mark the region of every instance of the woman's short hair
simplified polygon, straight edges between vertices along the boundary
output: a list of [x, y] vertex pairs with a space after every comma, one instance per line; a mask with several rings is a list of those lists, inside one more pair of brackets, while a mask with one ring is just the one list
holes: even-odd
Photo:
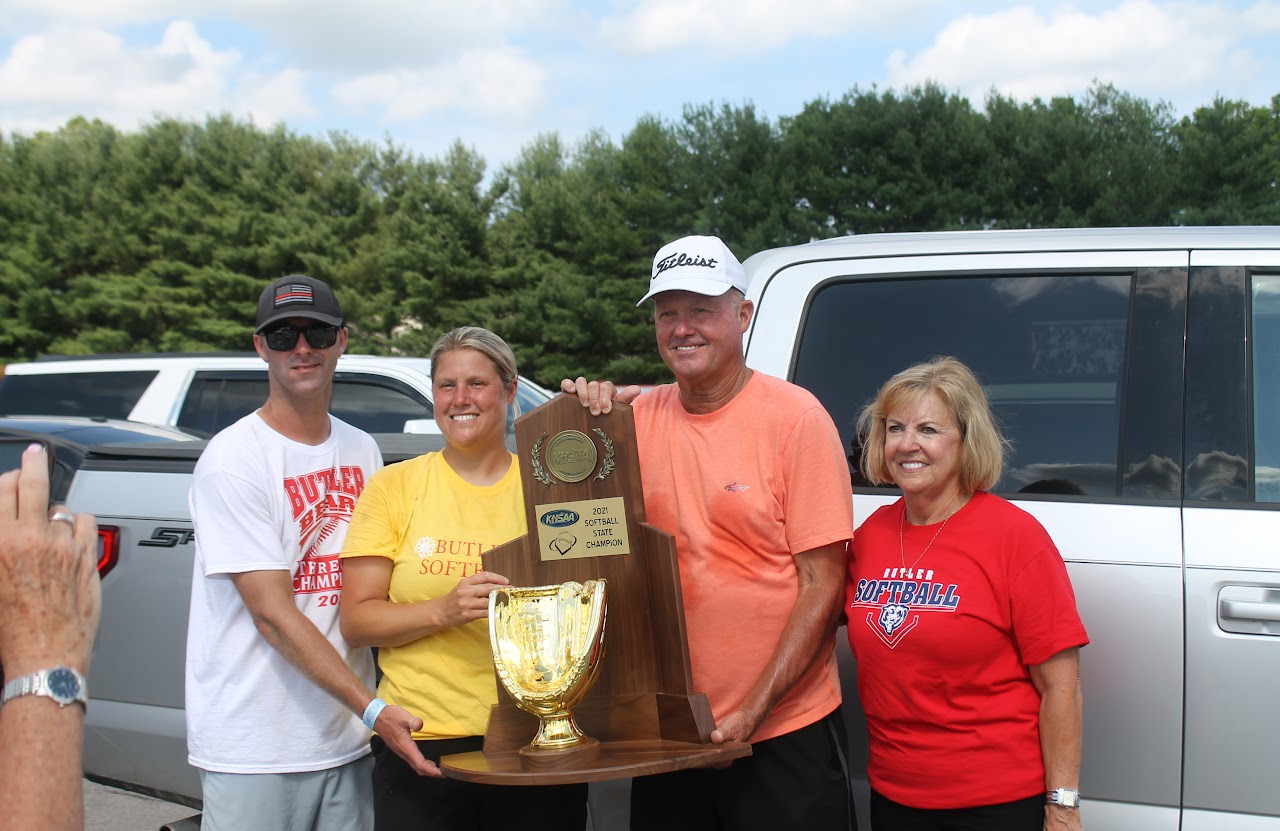
[[487, 329], [471, 326], [462, 326], [445, 333], [439, 337], [433, 346], [429, 355], [433, 380], [440, 359], [444, 354], [459, 349], [471, 349], [481, 353], [492, 362], [504, 388], [509, 390], [514, 387], [517, 377], [517, 366], [514, 354], [509, 345], [500, 337]]
[[988, 490], [1000, 480], [1007, 443], [998, 430], [984, 389], [971, 370], [957, 359], [943, 356], [914, 365], [896, 374], [883, 385], [872, 402], [863, 409], [857, 424], [857, 433], [863, 452], [860, 466], [864, 476], [875, 484], [894, 484], [893, 478], [884, 453], [887, 415], [893, 410], [914, 404], [929, 392], [935, 392], [950, 411], [961, 431], [960, 486], [967, 491]]

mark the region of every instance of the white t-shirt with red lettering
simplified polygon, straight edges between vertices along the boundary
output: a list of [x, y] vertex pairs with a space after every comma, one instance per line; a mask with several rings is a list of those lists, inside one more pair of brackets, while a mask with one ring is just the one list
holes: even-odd
[[196, 541], [186, 659], [186, 721], [190, 764], [204, 770], [235, 773], [273, 773], [323, 770], [344, 764], [368, 754], [370, 733], [357, 716], [294, 667], [261, 636], [229, 575], [236, 573], [281, 569], [292, 574], [295, 603], [371, 689], [375, 666], [369, 649], [349, 647], [340, 634], [338, 616], [341, 593], [341, 550], [357, 497], [382, 460], [376, 444], [369, 435], [331, 416], [331, 437], [321, 445], [305, 445], [280, 436], [254, 412], [214, 436], [196, 466], [189, 499]]

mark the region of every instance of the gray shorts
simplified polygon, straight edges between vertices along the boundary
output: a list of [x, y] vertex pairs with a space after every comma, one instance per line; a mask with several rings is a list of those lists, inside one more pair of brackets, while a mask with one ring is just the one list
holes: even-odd
[[374, 824], [372, 798], [372, 756], [367, 756], [338, 767], [311, 772], [248, 774], [200, 771], [203, 793], [202, 831], [372, 831]]

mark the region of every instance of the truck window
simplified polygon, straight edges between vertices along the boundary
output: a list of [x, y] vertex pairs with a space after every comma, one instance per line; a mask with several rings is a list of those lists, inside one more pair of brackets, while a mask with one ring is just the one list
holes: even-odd
[[842, 281], [828, 284], [811, 299], [792, 380], [816, 393], [832, 415], [849, 450], [854, 486], [866, 485], [856, 470], [861, 455], [853, 440], [857, 415], [888, 378], [903, 368], [936, 355], [952, 355], [969, 365], [983, 382], [1000, 425], [1012, 448], [996, 491], [1117, 497], [1119, 493], [1120, 422], [1132, 274], [1112, 275], [1033, 275]]
[[15, 415], [64, 415], [126, 419], [156, 375], [157, 371], [121, 371], [117, 372], [76, 372], [5, 376], [0, 382], [0, 414]]
[[1256, 275], [1252, 277], [1251, 295], [1253, 410], [1255, 497], [1256, 502], [1280, 503], [1280, 275]]
[[216, 433], [262, 406], [268, 396], [268, 383], [266, 370], [249, 372], [235, 371], [196, 372], [178, 416], [178, 427], [201, 436], [211, 437]]
[[398, 380], [358, 373], [341, 372], [336, 374], [330, 410], [333, 415], [354, 426], [371, 433], [402, 433], [405, 421], [413, 419], [428, 419], [433, 417], [433, 406], [424, 396]]

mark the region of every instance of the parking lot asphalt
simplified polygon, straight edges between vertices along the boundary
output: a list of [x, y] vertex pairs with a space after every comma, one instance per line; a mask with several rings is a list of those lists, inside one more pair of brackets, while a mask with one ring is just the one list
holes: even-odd
[[[187, 806], [93, 782], [84, 779], [85, 831], [157, 831], [163, 826], [200, 814], [197, 809]], [[185, 831], [193, 831], [197, 826], [193, 823], [186, 823], [182, 826]]]

